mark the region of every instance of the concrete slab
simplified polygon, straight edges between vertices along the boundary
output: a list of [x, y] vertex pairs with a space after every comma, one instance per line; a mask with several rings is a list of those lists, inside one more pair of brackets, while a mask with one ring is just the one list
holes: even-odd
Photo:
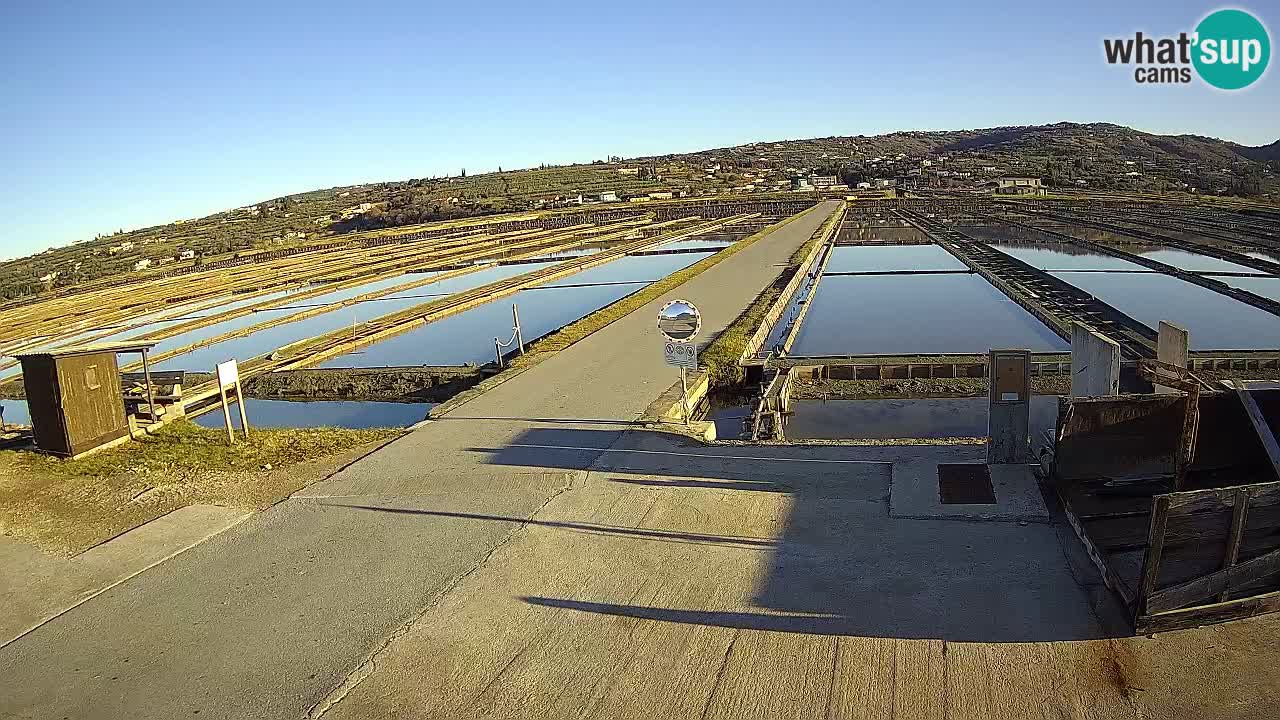
[[1071, 397], [1087, 397], [1119, 394], [1120, 350], [1118, 343], [1084, 324], [1077, 322], [1073, 324], [1071, 362]]
[[246, 511], [207, 505], [193, 505], [176, 510], [73, 557], [48, 554], [29, 544], [10, 538], [0, 538], [0, 567], [4, 567], [3, 582], [0, 586], [0, 606], [6, 609], [0, 616], [0, 648], [5, 646], [46, 622], [147, 570], [234, 526], [249, 516]]
[[1030, 465], [990, 465], [991, 481], [996, 500], [996, 504], [942, 504], [938, 486], [938, 464], [934, 462], [900, 462], [893, 465], [890, 493], [890, 516], [900, 518], [1001, 521], [1048, 522], [1049, 514]]

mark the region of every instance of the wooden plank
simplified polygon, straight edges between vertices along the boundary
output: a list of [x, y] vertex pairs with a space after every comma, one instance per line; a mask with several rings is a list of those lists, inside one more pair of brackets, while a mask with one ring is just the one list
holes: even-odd
[[1280, 611], [1280, 590], [1262, 595], [1161, 613], [1139, 616], [1135, 625], [1137, 634], [1149, 634], [1191, 628]]
[[1219, 593], [1227, 593], [1234, 587], [1258, 581], [1280, 572], [1280, 550], [1275, 550], [1258, 557], [1181, 584], [1152, 593], [1147, 599], [1146, 606], [1148, 613], [1159, 613], [1181, 608]]
[[1155, 587], [1159, 573], [1168, 516], [1171, 502], [1168, 495], [1153, 497], [1153, 509], [1148, 532], [1148, 547], [1144, 559], [1135, 606], [1137, 617], [1148, 614], [1146, 609], [1147, 601]]
[[[1244, 532], [1246, 515], [1249, 501], [1247, 494], [1237, 491], [1236, 500], [1223, 563], [1223, 570], [1228, 569], [1235, 565], [1239, 557], [1240, 548]], [[1218, 597], [1219, 602], [1226, 601], [1228, 593], [1225, 589]]]
[[1248, 495], [1252, 506], [1280, 503], [1280, 482], [1265, 482], [1226, 488], [1185, 491], [1163, 495], [1170, 498], [1170, 508], [1182, 512], [1198, 512], [1230, 508], [1234, 506], [1236, 489], [1243, 489]]
[[1265, 450], [1277, 478], [1280, 478], [1280, 444], [1277, 440], [1260, 408], [1249, 390], [1238, 382], [1235, 386], [1237, 394]]
[[[1165, 549], [1189, 546], [1201, 546], [1208, 540], [1224, 542], [1228, 539], [1233, 511], [1225, 508], [1215, 512], [1183, 513], [1172, 511], [1167, 526]], [[1111, 552], [1145, 547], [1148, 540], [1147, 532], [1149, 523], [1145, 517], [1120, 517], [1081, 520], [1097, 547]], [[1259, 550], [1267, 549], [1280, 531], [1280, 506], [1270, 505], [1259, 507], [1250, 502], [1248, 514], [1244, 522], [1243, 546]]]
[[1133, 592], [1120, 574], [1114, 571], [1105, 560], [1105, 556], [1095, 545], [1076, 515], [1071, 503], [1060, 491], [1058, 496], [1063, 507], [1064, 513], [1072, 529], [1083, 545], [1087, 554], [1103, 578], [1105, 586], [1118, 593], [1126, 606], [1132, 606], [1134, 601]]

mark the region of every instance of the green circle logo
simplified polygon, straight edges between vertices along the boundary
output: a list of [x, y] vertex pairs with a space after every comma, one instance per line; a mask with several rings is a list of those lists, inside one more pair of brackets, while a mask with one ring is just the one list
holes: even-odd
[[1236, 9], [1222, 9], [1209, 14], [1197, 26], [1193, 63], [1202, 79], [1213, 87], [1226, 90], [1237, 90], [1248, 86], [1261, 77], [1267, 66], [1270, 55], [1270, 40], [1266, 29], [1260, 21], [1247, 12]]

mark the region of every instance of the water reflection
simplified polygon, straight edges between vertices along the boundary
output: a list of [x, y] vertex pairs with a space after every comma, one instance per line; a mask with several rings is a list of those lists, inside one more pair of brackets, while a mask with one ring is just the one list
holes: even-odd
[[1177, 249], [1165, 249], [1150, 250], [1141, 252], [1142, 256], [1164, 263], [1183, 270], [1194, 272], [1232, 272], [1254, 274], [1263, 274], [1259, 270], [1214, 257]]
[[[261, 355], [288, 344], [344, 328], [351, 327], [386, 314], [403, 310], [439, 297], [528, 272], [529, 266], [512, 265], [492, 267], [418, 287], [391, 293], [369, 302], [359, 303], [294, 322], [283, 323], [245, 336], [222, 341], [158, 363], [157, 368], [163, 370], [206, 370], [229, 358], [246, 359]], [[165, 352], [191, 343], [294, 314], [314, 304], [322, 304], [326, 300], [353, 298], [362, 293], [347, 290], [309, 299], [287, 309], [264, 311], [222, 322], [160, 341], [154, 353]], [[389, 284], [375, 283], [359, 286], [366, 293], [373, 284], [382, 289], [411, 282], [402, 275]]]
[[[1188, 329], [1192, 348], [1196, 350], [1259, 349], [1274, 349], [1280, 347], [1280, 317], [1208, 289], [1162, 274], [1112, 273], [1108, 274], [1057, 272], [1051, 274], [1086, 291], [1154, 329], [1162, 319]], [[1236, 281], [1249, 280], [1253, 278], [1232, 278]]]
[[868, 245], [864, 246], [838, 246], [833, 249], [825, 269], [826, 273], [850, 272], [936, 270], [967, 271], [967, 267], [943, 248], [936, 245]]
[[[334, 427], [356, 429], [383, 427], [405, 427], [423, 420], [434, 404], [360, 401], [310, 401], [250, 399], [246, 400], [245, 410], [251, 427], [276, 428], [303, 428]], [[224, 418], [220, 410], [202, 415], [195, 419], [195, 423], [208, 428], [221, 428], [224, 424]], [[231, 414], [235, 428], [240, 428], [238, 412], [233, 405]]]
[[1098, 270], [1145, 271], [1145, 267], [1120, 258], [1091, 251], [1066, 243], [1054, 243], [1050, 245], [1036, 246], [1019, 245], [1001, 242], [994, 242], [993, 247], [1006, 254], [1042, 270]]
[[978, 276], [967, 274], [912, 276], [830, 276], [821, 281], [791, 352], [796, 355], [922, 354], [927, 353], [982, 353], [992, 348], [1007, 347], [1045, 351], [1066, 349], [1068, 345], [1049, 329]]
[[705, 254], [688, 253], [656, 256], [630, 256], [502, 298], [389, 338], [353, 353], [332, 359], [319, 367], [332, 368], [481, 364], [493, 361], [495, 356], [493, 337], [510, 338], [512, 331], [511, 305], [518, 304], [524, 339], [528, 343], [642, 288], [651, 282], [700, 260]]
[[3, 419], [6, 424], [11, 424], [30, 425], [30, 416], [26, 400], [8, 399], [0, 399], [0, 406], [3, 410]]
[[1226, 276], [1214, 278], [1232, 287], [1250, 292], [1254, 294], [1280, 302], [1280, 277], [1269, 276], [1251, 277]]

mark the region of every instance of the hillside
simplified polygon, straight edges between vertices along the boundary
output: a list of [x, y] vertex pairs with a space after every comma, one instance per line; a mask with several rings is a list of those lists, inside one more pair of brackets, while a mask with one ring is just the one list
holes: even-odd
[[892, 176], [918, 166], [920, 160], [950, 162], [955, 174], [947, 176], [965, 180], [983, 175], [982, 168], [994, 168], [986, 173], [1043, 175], [1050, 184], [1083, 186], [1095, 189], [1180, 190], [1254, 197], [1279, 194], [1280, 142], [1261, 147], [1250, 147], [1214, 138], [1191, 135], [1158, 135], [1108, 123], [1083, 124], [1060, 123], [1041, 126], [1014, 126], [958, 131], [912, 131], [873, 136], [847, 136], [757, 143], [677, 155], [659, 156], [661, 160], [702, 164], [731, 162], [745, 167], [820, 168], [833, 173], [845, 168], [852, 175]]
[[1256, 148], [1196, 135], [1158, 136], [1118, 125], [1060, 123], [951, 131], [915, 131], [766, 142], [689, 153], [627, 159], [615, 158], [584, 165], [556, 166], [441, 178], [427, 178], [309, 191], [193, 219], [107, 235], [0, 264], [0, 300], [18, 298], [125, 273], [168, 272], [255, 251], [315, 243], [348, 233], [499, 212], [572, 206], [604, 191], [621, 198], [660, 190], [690, 195], [788, 190], [790, 177], [803, 174], [835, 175], [848, 184], [881, 179], [906, 189], [937, 188], [972, 189], [990, 177], [1006, 174], [1040, 176], [1051, 186], [1093, 190], [1178, 191], [1271, 199], [1280, 198], [1280, 141]]

